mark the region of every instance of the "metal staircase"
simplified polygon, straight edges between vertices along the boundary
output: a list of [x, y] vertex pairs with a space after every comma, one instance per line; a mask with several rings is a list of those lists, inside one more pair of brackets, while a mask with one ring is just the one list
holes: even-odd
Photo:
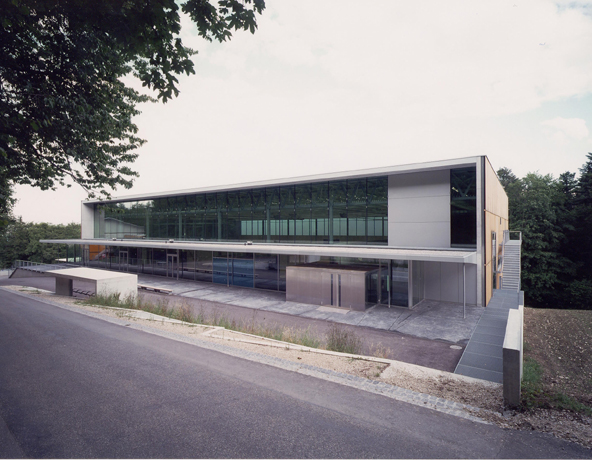
[[[504, 231], [503, 249], [502, 252], [503, 256], [501, 289], [515, 292], [520, 291], [521, 287], [521, 232], [514, 232]], [[510, 239], [510, 233], [515, 233], [519, 234], [519, 239]]]

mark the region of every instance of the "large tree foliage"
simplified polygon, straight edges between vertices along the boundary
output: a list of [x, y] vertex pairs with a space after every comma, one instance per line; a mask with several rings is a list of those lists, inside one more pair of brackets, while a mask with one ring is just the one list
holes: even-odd
[[22, 260], [43, 263], [52, 263], [60, 257], [65, 257], [65, 250], [64, 245], [50, 244], [41, 244], [38, 240], [45, 239], [71, 239], [80, 237], [80, 224], [73, 223], [66, 225], [53, 225], [46, 223], [27, 223], [22, 221], [22, 219], [14, 219], [0, 234], [0, 268], [10, 267], [15, 260]]
[[70, 179], [82, 186], [92, 195], [94, 191], [121, 186], [129, 188], [136, 173], [128, 166], [137, 156], [137, 149], [145, 142], [136, 136], [137, 128], [131, 119], [138, 114], [137, 105], [150, 99], [123, 83], [121, 77], [133, 74], [163, 102], [179, 94], [177, 75], [195, 73], [191, 56], [195, 52], [184, 46], [180, 38], [180, 9], [191, 17], [200, 35], [207, 40], [225, 41], [231, 37], [231, 31], [240, 29], [256, 31], [256, 17], [264, 8], [264, 0], [220, 0], [214, 5], [207, 0], [187, 0], [178, 4], [173, 0], [104, 0], [93, 2], [81, 0], [0, 0], [0, 183], [28, 184], [48, 190]]
[[588, 161], [580, 170], [580, 177], [576, 178], [576, 173], [565, 172], [556, 179], [549, 175], [530, 173], [523, 178], [517, 178], [508, 168], [503, 168], [498, 171], [498, 176], [508, 195], [510, 211], [510, 230], [521, 230], [523, 235], [522, 258], [522, 286], [531, 305], [558, 308], [592, 308], [592, 270], [589, 265], [592, 257], [592, 154], [588, 154]]
[[0, 172], [0, 234], [8, 224], [13, 220], [13, 216], [12, 212], [15, 201], [11, 184], [7, 177]]
[[512, 227], [520, 229], [523, 233], [522, 278], [522, 284], [529, 293], [529, 299], [537, 303], [541, 303], [552, 297], [554, 292], [562, 288], [560, 274], [570, 270], [572, 263], [560, 253], [562, 241], [565, 237], [562, 230], [561, 221], [557, 206], [558, 199], [557, 188], [552, 176], [529, 173], [520, 182], [521, 186], [519, 200], [513, 200], [513, 212]]

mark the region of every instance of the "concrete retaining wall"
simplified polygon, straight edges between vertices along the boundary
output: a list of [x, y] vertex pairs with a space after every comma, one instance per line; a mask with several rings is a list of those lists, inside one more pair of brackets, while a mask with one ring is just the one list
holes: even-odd
[[508, 317], [505, 336], [503, 344], [503, 393], [504, 405], [507, 407], [516, 407], [520, 405], [521, 393], [521, 383], [523, 372], [523, 335], [524, 309], [522, 300], [518, 309], [510, 309], [508, 313]]

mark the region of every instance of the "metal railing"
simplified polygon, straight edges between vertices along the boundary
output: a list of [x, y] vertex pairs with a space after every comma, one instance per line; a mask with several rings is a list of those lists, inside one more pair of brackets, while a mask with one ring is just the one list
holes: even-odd
[[19, 260], [15, 260], [12, 265], [12, 269], [15, 270], [19, 268], [30, 269], [34, 270], [37, 266], [38, 269], [42, 267], [48, 270], [56, 269], [60, 269], [64, 267], [64, 264], [50, 264]]
[[[507, 241], [514, 240], [522, 241], [522, 236], [521, 231], [516, 231], [504, 230], [503, 233], [503, 239], [502, 244], [506, 243]], [[516, 239], [515, 235], [516, 236], [518, 237]]]

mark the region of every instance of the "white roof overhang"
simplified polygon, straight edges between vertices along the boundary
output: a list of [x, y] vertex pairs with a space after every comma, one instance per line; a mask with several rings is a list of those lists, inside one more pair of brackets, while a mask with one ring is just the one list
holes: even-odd
[[40, 240], [41, 243], [113, 246], [175, 250], [215, 251], [272, 254], [324, 256], [362, 258], [367, 259], [382, 259], [445, 262], [475, 264], [477, 263], [476, 252], [471, 250], [430, 248], [399, 248], [383, 246], [325, 245], [279, 244], [254, 242], [250, 244], [242, 242], [188, 242], [174, 241], [170, 242], [158, 240], [108, 239], [66, 239], [64, 240]]
[[98, 281], [120, 279], [126, 279], [130, 277], [137, 276], [125, 273], [111, 272], [82, 267], [74, 267], [76, 268], [71, 268], [55, 270], [51, 270], [47, 272], [49, 275], [63, 278], [89, 281]]

